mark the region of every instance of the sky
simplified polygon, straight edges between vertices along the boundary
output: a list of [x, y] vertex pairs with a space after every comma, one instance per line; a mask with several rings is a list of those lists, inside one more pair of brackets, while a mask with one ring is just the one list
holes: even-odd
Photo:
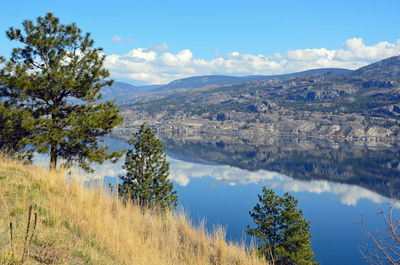
[[51, 11], [64, 25], [74, 22], [85, 32], [90, 32], [96, 47], [102, 47], [107, 57], [104, 65], [110, 72], [113, 79], [135, 85], [164, 84], [176, 79], [194, 76], [216, 74], [241, 76], [250, 75], [267, 75], [288, 73], [311, 69], [329, 67], [354, 69], [388, 57], [400, 55], [400, 0], [337, 0], [333, 1], [245, 0], [206, 0], [198, 1], [182, 0], [154, 1], [116, 0], [112, 1], [66, 0], [25, 0], [13, 1], [3, 0], [1, 5], [2, 13], [0, 17], [0, 55], [8, 57], [12, 48], [18, 44], [6, 38], [5, 31], [11, 26], [20, 28], [23, 20], [29, 19], [33, 20]]

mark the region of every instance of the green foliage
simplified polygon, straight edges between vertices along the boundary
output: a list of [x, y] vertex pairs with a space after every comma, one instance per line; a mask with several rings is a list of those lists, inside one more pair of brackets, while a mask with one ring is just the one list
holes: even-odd
[[226, 115], [223, 113], [219, 113], [216, 118], [218, 122], [219, 121], [224, 121], [226, 119]]
[[[30, 20], [26, 20], [22, 23], [23, 30], [11, 27], [6, 33], [9, 39], [20, 42], [19, 48], [13, 49], [10, 60], [6, 61], [2, 59], [3, 67], [0, 71], [0, 98], [4, 99], [0, 112], [0, 119], [7, 119], [9, 115], [14, 116], [13, 121], [0, 129], [8, 133], [1, 136], [2, 149], [11, 149], [15, 152], [22, 149], [29, 144], [39, 153], [50, 153], [50, 166], [56, 169], [59, 158], [63, 158], [67, 165], [77, 162], [84, 169], [90, 171], [90, 162], [102, 163], [106, 159], [117, 159], [121, 154], [117, 152], [107, 153], [107, 146], [100, 146], [98, 137], [107, 134], [122, 121], [117, 108], [113, 102], [96, 103], [101, 98], [100, 89], [105, 86], [112, 84], [112, 80], [108, 79], [110, 73], [102, 67], [105, 57], [100, 48], [93, 48], [94, 41], [90, 37], [89, 33], [82, 35], [80, 29], [74, 24], [64, 25], [59, 23], [59, 19], [49, 13], [44, 17], [38, 17], [36, 23]], [[16, 137], [10, 137], [10, 131], [16, 132]]]
[[4, 156], [9, 157], [13, 157], [17, 158], [21, 160], [30, 160], [33, 153], [33, 149], [21, 149], [27, 144], [30, 132], [27, 128], [33, 129], [32, 124], [30, 117], [30, 113], [25, 110], [18, 110], [10, 108], [6, 108], [3, 104], [0, 103], [0, 150]]
[[250, 213], [256, 226], [254, 229], [248, 226], [246, 233], [256, 237], [258, 242], [258, 248], [261, 254], [265, 256], [266, 260], [273, 264], [295, 264], [306, 265], [316, 264], [315, 257], [311, 247], [311, 235], [309, 231], [310, 227], [309, 222], [304, 219], [302, 211], [297, 209], [298, 202], [294, 197], [287, 193], [282, 197], [275, 194], [273, 190], [268, 189], [264, 186], [263, 191], [263, 195], [258, 195], [259, 201]]
[[163, 211], [175, 208], [177, 204], [177, 198], [176, 191], [173, 190], [173, 184], [168, 180], [169, 170], [169, 164], [166, 160], [166, 155], [163, 151], [162, 144], [155, 136], [151, 129], [142, 123], [140, 130], [135, 134], [133, 139], [129, 140], [129, 144], [133, 145], [135, 149], [128, 150], [123, 168], [127, 170], [127, 175], [119, 177], [123, 180], [123, 184], [119, 188], [119, 194], [132, 202], [141, 206]]

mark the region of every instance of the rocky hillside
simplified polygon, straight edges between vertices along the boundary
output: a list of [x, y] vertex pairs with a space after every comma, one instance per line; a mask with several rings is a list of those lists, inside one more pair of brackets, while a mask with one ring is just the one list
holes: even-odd
[[396, 81], [400, 81], [400, 56], [395, 56], [369, 65], [361, 68], [357, 70], [352, 73], [353, 76], [358, 76], [362, 78], [369, 77], [367, 78], [377, 80]]
[[128, 127], [144, 121], [157, 126], [158, 130], [168, 133], [177, 132], [181, 134], [195, 134], [213, 132], [214, 136], [239, 134], [250, 129], [244, 137], [262, 137], [265, 133], [301, 135], [320, 137], [343, 137], [347, 139], [360, 138], [387, 140], [400, 135], [400, 78], [399, 74], [400, 64], [400, 55], [367, 66], [354, 71], [346, 72], [333, 71], [312, 73], [293, 77], [287, 80], [281, 80], [277, 78], [246, 82], [238, 84], [218, 86], [208, 86], [196, 88], [171, 94], [154, 99], [148, 99], [137, 102], [121, 105], [125, 119], [124, 125]]
[[218, 86], [238, 84], [253, 81], [259, 81], [275, 79], [282, 80], [287, 80], [294, 77], [310, 74], [321, 74], [330, 72], [337, 73], [345, 73], [351, 70], [336, 68], [323, 68], [321, 69], [314, 69], [306, 71], [287, 74], [266, 76], [262, 75], [254, 75], [241, 77], [233, 76], [218, 75], [196, 76], [174, 80], [167, 84], [140, 86], [134, 86], [130, 84], [122, 82], [114, 82], [113, 86], [108, 86], [102, 89], [102, 100], [115, 100], [120, 104], [124, 104], [141, 100], [160, 98], [176, 93], [185, 92], [194, 88], [209, 86]]

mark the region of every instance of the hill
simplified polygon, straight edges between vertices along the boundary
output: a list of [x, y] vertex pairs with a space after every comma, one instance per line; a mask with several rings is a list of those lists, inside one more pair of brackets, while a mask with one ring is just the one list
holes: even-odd
[[369, 65], [361, 68], [353, 72], [352, 75], [364, 78], [379, 80], [396, 81], [400, 81], [400, 56], [394, 56]]
[[127, 83], [121, 82], [114, 82], [112, 86], [108, 86], [104, 87], [101, 91], [102, 96], [102, 100], [112, 100], [116, 99], [118, 101], [122, 101], [126, 99], [130, 99], [134, 96], [133, 95], [138, 93], [141, 89]]
[[351, 70], [339, 68], [321, 68], [317, 69], [312, 69], [304, 71], [278, 75], [271, 75], [267, 76], [253, 75], [247, 76], [244, 78], [248, 79], [244, 81], [259, 81], [273, 79], [277, 79], [282, 81], [289, 80], [289, 79], [301, 76], [312, 75], [333, 74], [343, 74], [351, 72]]
[[355, 71], [337, 71], [319, 72], [315, 70], [287, 79], [272, 79], [253, 81], [230, 85], [214, 86], [198, 88], [171, 94], [158, 99], [148, 99], [129, 104], [121, 105], [125, 119], [125, 125], [130, 126], [134, 124], [134, 116], [151, 124], [157, 123], [160, 130], [167, 133], [171, 131], [187, 132], [191, 131], [204, 132], [218, 128], [221, 134], [236, 134], [244, 129], [243, 122], [254, 129], [250, 134], [257, 134], [261, 137], [264, 131], [322, 137], [338, 135], [348, 138], [386, 138], [400, 135], [400, 84], [399, 80], [400, 56], [381, 61], [359, 69]]
[[299, 72], [287, 74], [277, 75], [252, 75], [240, 77], [235, 76], [217, 75], [196, 76], [180, 79], [175, 80], [167, 84], [156, 87], [155, 90], [160, 91], [180, 89], [186, 89], [203, 87], [208, 86], [217, 86], [238, 84], [251, 81], [259, 81], [275, 79], [282, 80], [287, 80], [295, 77], [312, 74], [315, 75], [330, 73], [341, 74], [350, 72], [350, 70], [337, 68], [322, 68], [320, 69], [315, 69]]
[[268, 80], [272, 79], [285, 80], [299, 76], [313, 74], [315, 75], [329, 73], [334, 73], [339, 74], [348, 72], [351, 70], [332, 68], [324, 68], [322, 69], [316, 69], [288, 74], [266, 76], [260, 75], [246, 76], [242, 77], [218, 75], [198, 76], [174, 80], [167, 84], [142, 86], [134, 86], [130, 84], [122, 82], [114, 82], [113, 86], [108, 86], [102, 89], [102, 100], [116, 100], [120, 104], [143, 99], [149, 99], [163, 95], [168, 95], [179, 92], [186, 91], [195, 88], [210, 86], [217, 86], [235, 84], [252, 81]]
[[216, 75], [210, 75], [206, 76], [198, 76], [186, 78], [175, 80], [157, 89], [160, 90], [170, 89], [185, 88], [194, 88], [206, 86], [211, 85], [221, 85], [234, 84], [244, 82], [246, 81], [246, 78], [232, 76]]
[[[85, 188], [82, 182], [73, 178], [68, 180], [61, 172], [50, 172], [38, 167], [26, 167], [20, 164], [0, 160], [0, 203], [1, 207], [0, 224], [0, 256], [1, 264], [18, 264], [23, 253], [25, 233], [28, 221], [28, 207], [32, 206], [33, 212], [37, 213], [37, 225], [31, 243], [25, 264], [141, 264], [145, 265], [160, 264], [264, 264], [261, 260], [245, 252], [244, 247], [226, 243], [222, 230], [217, 230], [212, 234], [207, 233], [202, 227], [193, 227], [183, 215], [156, 216], [133, 205], [125, 205], [119, 200], [100, 187]], [[14, 225], [12, 230], [14, 255], [11, 249], [9, 223]], [[32, 217], [29, 230], [32, 231], [35, 223]]]

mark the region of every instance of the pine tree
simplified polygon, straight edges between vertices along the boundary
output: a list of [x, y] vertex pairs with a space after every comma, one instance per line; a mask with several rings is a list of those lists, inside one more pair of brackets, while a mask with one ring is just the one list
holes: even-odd
[[9, 146], [21, 150], [26, 146], [32, 146], [37, 153], [50, 153], [50, 167], [56, 169], [60, 157], [64, 160], [67, 165], [77, 162], [82, 168], [89, 171], [91, 162], [101, 163], [106, 159], [115, 159], [122, 155], [118, 152], [108, 153], [106, 146], [101, 146], [98, 137], [108, 134], [112, 129], [122, 121], [117, 109], [113, 102], [96, 103], [101, 96], [100, 89], [105, 86], [112, 84], [112, 80], [108, 79], [110, 73], [102, 67], [105, 57], [100, 48], [93, 48], [94, 41], [90, 37], [89, 32], [83, 35], [81, 31], [74, 23], [67, 25], [60, 24], [59, 19], [49, 13], [44, 17], [38, 17], [35, 24], [32, 20], [24, 20], [22, 30], [12, 27], [6, 32], [8, 39], [20, 42], [19, 48], [13, 49], [10, 60], [6, 61], [2, 57], [3, 65], [0, 71], [0, 96], [4, 110], [0, 119], [6, 119], [7, 115], [16, 114], [25, 120], [19, 124], [8, 124], [7, 131], [13, 126], [20, 137], [0, 136], [1, 149], [6, 150]]
[[155, 136], [150, 127], [147, 127], [146, 124], [142, 124], [140, 130], [135, 133], [134, 137], [127, 142], [134, 146], [134, 150], [131, 149], [127, 151], [125, 161], [123, 167], [127, 172], [126, 176], [121, 176], [123, 183], [119, 188], [119, 194], [130, 201], [144, 207], [162, 211], [171, 210], [177, 206], [177, 198], [176, 191], [173, 190], [173, 184], [168, 180], [169, 170], [169, 164], [166, 160], [166, 155], [163, 151], [162, 144]]
[[311, 248], [311, 243], [310, 223], [304, 219], [302, 211], [297, 209], [298, 201], [288, 193], [285, 193], [283, 197], [278, 196], [271, 190], [263, 187], [263, 195], [258, 195], [259, 201], [250, 213], [256, 226], [254, 229], [248, 226], [246, 233], [250, 235], [255, 236], [258, 242], [258, 250], [266, 259], [271, 264], [283, 264], [288, 265], [292, 264], [309, 265], [318, 264], [315, 260], [315, 256]]

